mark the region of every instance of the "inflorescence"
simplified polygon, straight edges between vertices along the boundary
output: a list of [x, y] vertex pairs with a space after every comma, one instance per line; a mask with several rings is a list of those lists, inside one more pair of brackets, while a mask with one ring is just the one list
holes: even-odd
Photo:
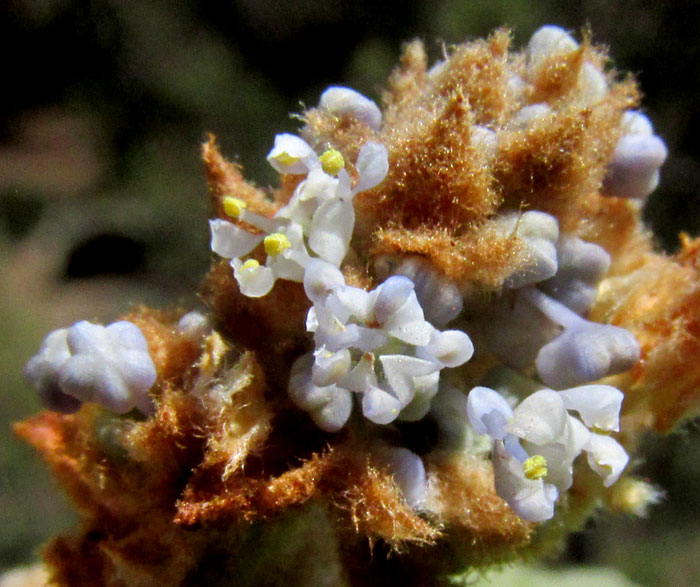
[[[467, 288], [445, 275], [426, 255], [397, 253], [391, 261], [375, 258], [374, 283], [365, 287], [350, 286], [343, 267], [355, 236], [355, 197], [381, 187], [392, 168], [386, 146], [373, 139], [363, 141], [352, 162], [331, 144], [319, 150], [297, 135], [278, 134], [267, 160], [284, 178], [295, 177], [293, 196], [270, 215], [253, 212], [245, 201], [230, 194], [221, 201], [225, 218], [210, 220], [212, 252], [228, 260], [240, 292], [251, 299], [268, 296], [278, 280], [301, 282], [310, 306], [305, 320], [309, 350], [294, 360], [288, 380], [288, 396], [323, 431], [335, 434], [362, 417], [364, 426], [387, 427], [431, 418], [449, 435], [462, 427], [489, 438], [496, 491], [524, 521], [541, 522], [553, 517], [558, 498], [572, 486], [575, 461], [582, 451], [607, 488], [618, 480], [628, 461], [627, 452], [611, 435], [619, 431], [623, 392], [595, 381], [631, 369], [640, 359], [640, 345], [632, 333], [620, 327], [586, 319], [610, 266], [610, 255], [603, 247], [564, 231], [555, 215], [541, 210], [502, 210], [490, 217], [491, 235], [520, 242], [519, 259], [479, 310], [466, 311], [475, 298]], [[47, 409], [71, 413], [91, 401], [119, 414], [135, 409], [148, 416], [154, 412], [154, 398], [148, 393], [157, 376], [145, 339], [138, 327], [122, 320], [105, 328], [84, 322], [51, 333], [25, 370]], [[667, 151], [644, 114], [630, 110], [622, 117], [622, 130], [602, 183], [603, 194], [643, 200], [655, 187]], [[507, 82], [514, 95], [533, 85], [554, 56], [575, 55], [580, 47], [564, 30], [549, 26], [536, 31], [527, 48], [526, 65]], [[395, 445], [385, 451], [385, 461], [411, 508], [430, 510], [426, 500], [429, 485], [421, 456], [405, 447]], [[382, 113], [375, 103], [349, 88], [331, 87], [321, 96], [318, 111], [364, 126], [368, 136], [382, 128]], [[484, 385], [466, 387], [460, 374], [476, 350], [511, 368], [525, 384], [515, 384], [502, 393]], [[575, 82], [582, 105], [594, 104], [608, 94], [609, 84], [599, 62], [585, 61]], [[529, 100], [509, 120], [507, 132], [524, 131], [555, 115], [556, 104]], [[500, 147], [496, 131], [475, 124], [471, 141], [490, 155]], [[205, 318], [188, 315], [184, 328], [201, 331]], [[427, 74], [435, 81], [445, 72], [442, 61]]]

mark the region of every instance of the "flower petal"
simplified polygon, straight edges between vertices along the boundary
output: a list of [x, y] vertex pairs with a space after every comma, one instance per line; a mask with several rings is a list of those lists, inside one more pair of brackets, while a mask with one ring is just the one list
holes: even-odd
[[341, 382], [342, 386], [347, 388], [352, 391], [360, 393], [364, 393], [372, 387], [376, 387], [378, 384], [376, 374], [374, 368], [375, 358], [372, 353], [366, 352]]
[[496, 440], [501, 440], [507, 435], [506, 424], [515, 416], [509, 403], [500, 394], [493, 390], [485, 387], [474, 387], [470, 392], [467, 398], [467, 412], [471, 425], [478, 434], [487, 434]]
[[407, 421], [411, 422], [420, 420], [427, 415], [430, 410], [432, 400], [438, 392], [439, 387], [440, 375], [440, 371], [436, 371], [427, 375], [414, 377], [413, 381], [414, 387], [414, 396], [410, 403], [402, 410], [399, 419], [403, 421]]
[[579, 412], [582, 420], [588, 427], [608, 431], [619, 431], [619, 416], [624, 396], [621, 391], [614, 387], [606, 385], [587, 385], [564, 390], [559, 392], [567, 409]]
[[369, 420], [377, 424], [389, 424], [397, 418], [400, 412], [401, 408], [400, 402], [397, 398], [385, 391], [377, 387], [372, 387], [364, 393], [362, 400], [362, 408], [364, 416]]
[[383, 181], [388, 172], [388, 156], [386, 147], [378, 143], [368, 142], [361, 147], [356, 163], [356, 167], [359, 175], [359, 180], [352, 191], [354, 194], [374, 188]]
[[410, 278], [402, 276], [391, 276], [375, 289], [377, 293], [374, 308], [374, 316], [377, 321], [382, 324], [393, 315], [407, 302], [409, 297], [414, 290], [414, 284]]
[[496, 491], [501, 498], [505, 500], [517, 515], [526, 521], [535, 522], [542, 522], [552, 518], [554, 514], [554, 506], [559, 494], [556, 486], [543, 482], [542, 479], [532, 480], [525, 477], [522, 464], [511, 456], [503, 447], [501, 442], [497, 441], [494, 445], [493, 465], [494, 471], [494, 483]]
[[215, 253], [224, 258], [231, 259], [243, 256], [247, 254], [255, 248], [264, 238], [265, 234], [253, 234], [234, 224], [222, 219], [214, 219], [209, 221], [211, 234], [211, 250]]
[[404, 355], [380, 355], [379, 360], [383, 368], [385, 378], [390, 389], [400, 402], [402, 408], [408, 405], [414, 397], [415, 391], [414, 377], [424, 376], [439, 370], [439, 367], [432, 362], [417, 358]]
[[427, 346], [418, 348], [418, 356], [431, 359], [436, 361], [443, 367], [457, 367], [468, 361], [472, 356], [474, 351], [474, 347], [469, 337], [465, 332], [458, 330], [454, 330], [442, 331], [434, 330]]
[[133, 323], [128, 321], [122, 320], [113, 323], [105, 327], [105, 331], [113, 341], [121, 346], [127, 347], [131, 350], [148, 353], [148, 344], [141, 330]]
[[384, 326], [386, 331], [392, 336], [406, 343], [418, 346], [423, 346], [427, 345], [434, 330], [434, 327], [424, 319], [423, 312], [414, 292], [409, 297], [405, 304], [388, 317]]
[[568, 415], [563, 400], [557, 392], [547, 389], [536, 392], [525, 399], [515, 408], [512, 422], [506, 426], [507, 431], [520, 438], [539, 446], [548, 444], [565, 442], [565, 435]]
[[377, 455], [387, 466], [395, 482], [403, 494], [408, 505], [414, 509], [419, 509], [424, 502], [427, 489], [427, 478], [425, 468], [421, 458], [416, 454], [406, 448], [396, 447], [387, 447]]
[[348, 419], [352, 410], [352, 396], [349, 391], [337, 386], [333, 385], [329, 387], [329, 400], [326, 404], [319, 408], [311, 411], [310, 415], [315, 424], [322, 430], [329, 433], [336, 432], [344, 426]]
[[274, 169], [283, 174], [290, 174], [305, 175], [314, 167], [320, 165], [314, 151], [303, 139], [291, 134], [284, 133], [276, 136], [273, 149], [268, 154], [267, 159]]
[[624, 449], [616, 440], [609, 436], [592, 433], [585, 448], [588, 454], [588, 462], [592, 469], [602, 477], [606, 487], [609, 487], [616, 482], [629, 461], [629, 457]]
[[615, 326], [584, 321], [580, 325], [566, 329], [562, 334], [541, 348], [536, 359], [537, 372], [544, 383], [555, 388], [566, 388], [593, 381], [628, 370], [638, 362], [640, 355], [640, 346], [633, 334], [625, 329]]
[[352, 234], [355, 218], [354, 209], [350, 201], [333, 198], [324, 202], [314, 214], [308, 236], [310, 248], [323, 259], [339, 267], [347, 252]]
[[62, 391], [84, 402], [96, 402], [116, 413], [125, 413], [133, 409], [134, 403], [130, 392], [119, 372], [104, 362], [98, 354], [81, 353], [73, 356], [65, 363], [60, 372], [59, 384]]
[[528, 44], [527, 48], [529, 67], [533, 69], [537, 69], [545, 59], [552, 55], [569, 53], [576, 50], [578, 46], [577, 42], [561, 27], [553, 25], [546, 25], [539, 28], [532, 36]]
[[238, 282], [241, 293], [249, 297], [261, 297], [267, 294], [272, 288], [275, 281], [275, 277], [271, 269], [262, 265], [258, 265], [246, 267], [239, 259], [234, 258], [231, 263], [234, 270], [234, 276]]
[[346, 348], [335, 352], [328, 351], [324, 346], [314, 352], [314, 356], [315, 360], [312, 368], [313, 378], [313, 384], [320, 386], [324, 386], [336, 383], [348, 373], [351, 363], [350, 351]]
[[323, 301], [328, 294], [334, 289], [340, 287], [345, 286], [345, 280], [343, 275], [337, 267], [325, 261], [318, 259], [312, 259], [306, 267], [304, 275], [304, 289], [307, 296], [312, 302], [317, 303]]

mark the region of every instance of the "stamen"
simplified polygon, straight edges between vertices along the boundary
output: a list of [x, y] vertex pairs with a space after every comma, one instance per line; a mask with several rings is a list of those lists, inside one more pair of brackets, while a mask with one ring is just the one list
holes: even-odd
[[258, 261], [254, 259], [248, 259], [241, 267], [241, 271], [257, 268], [260, 265]]
[[265, 250], [267, 254], [273, 257], [280, 254], [287, 249], [291, 247], [291, 243], [286, 235], [279, 233], [274, 233], [267, 236], [263, 241]]
[[329, 149], [319, 157], [319, 161], [321, 162], [323, 171], [328, 174], [336, 176], [345, 165], [344, 159], [341, 153], [334, 149]]
[[247, 204], [244, 201], [234, 197], [228, 196], [223, 199], [223, 209], [226, 215], [232, 218], [238, 218], [242, 214], [244, 209], [247, 208]]
[[275, 156], [275, 159], [281, 164], [285, 166], [291, 166], [298, 162], [300, 158], [290, 155], [288, 152], [284, 151]]
[[523, 468], [526, 478], [532, 480], [537, 480], [547, 476], [547, 463], [546, 458], [542, 455], [535, 455], [525, 460], [523, 464]]

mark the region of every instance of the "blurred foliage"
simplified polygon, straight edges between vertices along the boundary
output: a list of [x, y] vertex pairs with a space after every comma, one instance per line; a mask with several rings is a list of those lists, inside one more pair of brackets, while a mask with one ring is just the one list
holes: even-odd
[[520, 587], [635, 587], [636, 583], [629, 580], [621, 573], [608, 568], [592, 567], [582, 567], [575, 569], [551, 570], [538, 566], [515, 565], [507, 568], [489, 572], [483, 577], [469, 584], [475, 587], [508, 587], [516, 585]]
[[[206, 192], [199, 163], [198, 145], [209, 130], [218, 136], [224, 153], [244, 165], [246, 175], [264, 185], [274, 179], [264, 160], [275, 133], [294, 130], [299, 123], [289, 115], [316, 101], [320, 91], [330, 83], [343, 83], [377, 99], [405, 40], [422, 37], [434, 59], [446, 45], [483, 36], [503, 24], [514, 28], [514, 45], [521, 46], [539, 25], [552, 22], [578, 32], [589, 26], [595, 41], [609, 45], [618, 70], [636, 73], [645, 94], [644, 107], [669, 145], [670, 157], [663, 170], [662, 184], [647, 206], [647, 218], [664, 248], [675, 248], [678, 230], [700, 233], [700, 144], [695, 138], [700, 112], [693, 104], [700, 86], [699, 4], [690, 0], [666, 2], [587, 0], [527, 2], [523, 0], [429, 0], [370, 2], [366, 0], [232, 0], [216, 2], [146, 0], [7, 0], [0, 5], [0, 47], [4, 55], [4, 108], [0, 123], [0, 257], [4, 278], [0, 290], [0, 367], [3, 384], [0, 394], [0, 568], [31, 560], [37, 545], [74, 519], [31, 450], [10, 438], [9, 423], [39, 409], [34, 395], [21, 380], [22, 367], [48, 331], [83, 318], [109, 320], [135, 303], [193, 305], [198, 282], [209, 264]], [[645, 520], [602, 519], [574, 538], [562, 561], [614, 565], [645, 585], [688, 585], [700, 583], [700, 542], [694, 535], [700, 513], [700, 434], [691, 428], [664, 440], [650, 439], [641, 472], [666, 489], [669, 498]]]

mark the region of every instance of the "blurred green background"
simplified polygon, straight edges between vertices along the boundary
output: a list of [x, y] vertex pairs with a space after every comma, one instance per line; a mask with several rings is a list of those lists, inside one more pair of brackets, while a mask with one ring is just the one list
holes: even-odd
[[[275, 180], [264, 159], [277, 132], [294, 131], [299, 123], [288, 115], [315, 103], [322, 89], [333, 82], [348, 85], [378, 100], [384, 80], [396, 62], [402, 42], [420, 36], [435, 59], [446, 45], [483, 36], [502, 24], [513, 27], [515, 47], [523, 45], [538, 26], [554, 22], [578, 33], [589, 24], [595, 41], [609, 46], [617, 68], [636, 73], [645, 94], [644, 107], [671, 151], [659, 187], [647, 205], [647, 220], [667, 251], [677, 246], [677, 231], [700, 233], [700, 111], [694, 106], [700, 89], [700, 2], [568, 1], [429, 0], [372, 2], [368, 0], [221, 0], [213, 2], [149, 0], [5, 0], [0, 6], [0, 44], [3, 56], [3, 110], [0, 119], [0, 338], [0, 570], [35, 560], [37, 547], [49, 536], [73, 523], [73, 514], [31, 450], [11, 437], [9, 423], [34, 413], [39, 407], [33, 392], [22, 380], [22, 367], [49, 331], [82, 318], [107, 321], [139, 301], [159, 307], [196, 304], [197, 287], [209, 263], [206, 194], [198, 148], [207, 131], [215, 132], [226, 155], [244, 165], [247, 176], [264, 186]], [[645, 585], [700, 585], [700, 434], [693, 423], [669, 438], [648, 440], [644, 461], [636, 463], [639, 472], [666, 490], [667, 499], [644, 520], [603, 517], [576, 535], [555, 565], [612, 565], [632, 580]]]

